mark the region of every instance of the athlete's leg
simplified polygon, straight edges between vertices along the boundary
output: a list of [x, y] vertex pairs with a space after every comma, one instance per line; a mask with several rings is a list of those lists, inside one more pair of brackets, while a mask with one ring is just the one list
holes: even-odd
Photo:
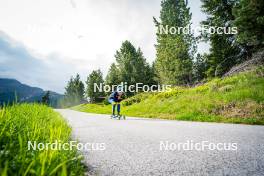
[[109, 103], [113, 104], [112, 105], [112, 115], [115, 115], [115, 108], [116, 104], [113, 99], [109, 99], [109, 101], [108, 99]]
[[115, 115], [115, 110], [116, 104], [114, 103], [112, 103], [112, 115]]
[[120, 114], [120, 110], [121, 108], [120, 103], [117, 103], [117, 112], [119, 116]]

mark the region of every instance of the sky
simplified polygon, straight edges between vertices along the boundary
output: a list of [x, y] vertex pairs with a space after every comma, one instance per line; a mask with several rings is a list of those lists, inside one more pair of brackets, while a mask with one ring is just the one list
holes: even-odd
[[[0, 77], [5, 78], [13, 78], [23, 83], [41, 88], [58, 92], [63, 93], [67, 82], [72, 75], [79, 73], [84, 82], [88, 75], [92, 70], [101, 69], [105, 77], [110, 64], [115, 61], [114, 54], [120, 47], [122, 42], [126, 40], [131, 41], [134, 46], [141, 48], [148, 62], [154, 61], [156, 52], [154, 46], [156, 42], [156, 29], [153, 22], [153, 16], [159, 19], [160, 5], [160, 0], [71, 0], [0, 0]], [[189, 0], [189, 5], [191, 9], [193, 26], [197, 26], [206, 17], [200, 10], [201, 2], [197, 0]], [[200, 44], [197, 51], [202, 53], [208, 51], [208, 44]]]

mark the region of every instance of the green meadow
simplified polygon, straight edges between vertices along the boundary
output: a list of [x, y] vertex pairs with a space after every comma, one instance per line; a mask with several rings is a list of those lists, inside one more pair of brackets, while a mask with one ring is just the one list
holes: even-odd
[[44, 105], [36, 104], [14, 104], [16, 105], [3, 107], [0, 111], [0, 172], [1, 176], [12, 175], [38, 175], [36, 176], [45, 175], [84, 175], [84, 168], [81, 162], [82, 161], [82, 157], [76, 149], [72, 150], [53, 150], [49, 149], [39, 150], [28, 149], [28, 141], [36, 141], [36, 143], [51, 143], [59, 140], [62, 143], [69, 143], [71, 133], [71, 129], [63, 118], [51, 108]]
[[[200, 121], [207, 122], [221, 122], [232, 123], [255, 124], [264, 124], [264, 71], [263, 66], [253, 71], [241, 73], [230, 77], [213, 79], [204, 84], [190, 88], [184, 87], [174, 87], [171, 91], [159, 93], [141, 93], [127, 99], [122, 102], [122, 113], [128, 116], [132, 116], [152, 118], [157, 118], [175, 120]], [[97, 104], [82, 104], [71, 108], [83, 112], [95, 113], [111, 114], [111, 105]]]

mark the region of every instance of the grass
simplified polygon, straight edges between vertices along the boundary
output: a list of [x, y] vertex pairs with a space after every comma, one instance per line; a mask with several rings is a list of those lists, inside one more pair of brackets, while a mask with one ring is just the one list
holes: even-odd
[[[177, 120], [216, 122], [238, 123], [251, 124], [264, 124], [264, 77], [263, 79], [264, 68], [262, 66], [256, 70], [249, 72], [242, 73], [222, 79], [214, 79], [202, 85], [191, 88], [181, 87], [175, 87], [171, 92], [153, 93], [142, 93], [123, 101], [122, 106], [122, 113], [131, 116]], [[85, 112], [95, 113], [110, 114], [111, 112], [111, 105], [95, 104], [83, 104], [78, 106], [72, 107], [72, 109]]]
[[78, 153], [76, 149], [72, 150], [53, 150], [49, 149], [45, 150], [28, 150], [28, 141], [36, 141], [36, 143], [51, 143], [59, 140], [62, 143], [69, 143], [71, 131], [71, 129], [60, 115], [45, 105], [33, 104], [16, 104], [16, 105], [4, 107], [0, 111], [0, 173], [2, 176], [9, 175], [63, 175], [84, 175], [84, 168], [81, 162], [82, 158]]

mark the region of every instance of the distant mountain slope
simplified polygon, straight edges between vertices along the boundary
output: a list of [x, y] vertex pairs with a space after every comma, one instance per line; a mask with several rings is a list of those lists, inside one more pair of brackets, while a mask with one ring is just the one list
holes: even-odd
[[[33, 87], [23, 84], [18, 81], [14, 79], [0, 78], [0, 104], [9, 103], [13, 102], [17, 99], [18, 102], [36, 102], [41, 101], [42, 96], [47, 92], [42, 89], [37, 87]], [[64, 96], [55, 92], [50, 91], [50, 95], [51, 105], [56, 107], [57, 101]]]

